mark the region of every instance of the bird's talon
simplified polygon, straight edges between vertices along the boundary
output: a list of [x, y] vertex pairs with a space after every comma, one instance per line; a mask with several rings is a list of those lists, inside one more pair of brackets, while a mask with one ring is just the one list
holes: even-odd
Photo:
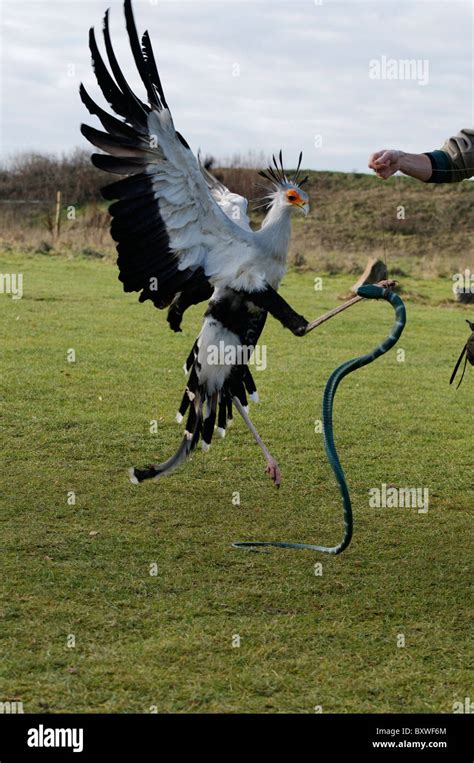
[[276, 462], [269, 462], [266, 468], [266, 474], [268, 474], [274, 483], [277, 488], [279, 488], [281, 483], [281, 473], [278, 466]]

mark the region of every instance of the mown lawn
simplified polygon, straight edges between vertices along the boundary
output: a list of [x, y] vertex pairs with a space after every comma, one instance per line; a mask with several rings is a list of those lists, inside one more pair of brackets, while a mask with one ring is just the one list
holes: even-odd
[[[325, 379], [337, 364], [378, 344], [394, 320], [388, 304], [360, 304], [304, 339], [297, 339], [270, 319], [261, 342], [267, 345], [267, 370], [255, 373], [261, 398], [252, 415], [283, 470], [283, 485], [278, 493], [264, 474], [264, 461], [242, 422], [237, 421], [224, 441], [216, 440], [208, 454], [197, 452], [185, 468], [160, 482], [134, 487], [127, 479], [126, 468], [169, 457], [181, 437], [173, 418], [185, 384], [181, 367], [200, 325], [202, 306], [189, 312], [182, 335], [170, 333], [163, 314], [122, 292], [113, 267], [100, 261], [9, 254], [2, 257], [1, 272], [24, 273], [24, 298], [18, 302], [1, 293], [4, 460], [2, 470], [2, 603], [0, 700], [23, 700], [25, 712], [151, 712], [314, 712], [317, 705], [325, 712], [452, 712], [454, 702], [470, 696], [468, 598], [469, 533], [468, 514], [472, 509], [472, 368], [457, 393], [448, 386], [449, 375], [469, 331], [464, 321], [473, 311], [438, 304], [452, 296], [449, 279], [403, 284], [418, 300], [407, 300], [408, 326], [400, 342], [406, 360], [398, 363], [395, 351], [343, 381], [336, 400], [335, 437], [352, 494], [356, 533], [351, 547], [339, 558], [277, 548], [260, 554], [232, 549], [232, 540], [273, 539], [335, 544], [342, 531], [339, 495], [324, 454], [321, 434], [315, 433]], [[310, 320], [333, 306], [354, 278], [325, 277], [323, 292], [314, 292], [312, 274], [287, 274], [281, 293]], [[383, 484], [429, 488], [430, 510], [369, 508], [368, 489]], [[66, 362], [69, 349], [75, 349], [76, 363]], [[151, 420], [159, 421], [156, 435], [149, 432]], [[68, 502], [68, 491], [75, 491], [75, 506]], [[238, 490], [240, 506], [231, 500]], [[320, 561], [323, 575], [314, 574]]]

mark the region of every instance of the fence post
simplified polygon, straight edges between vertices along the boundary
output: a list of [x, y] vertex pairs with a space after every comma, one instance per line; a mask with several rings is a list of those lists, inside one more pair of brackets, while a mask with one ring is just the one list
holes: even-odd
[[56, 198], [56, 209], [55, 218], [54, 233], [54, 237], [56, 241], [59, 239], [60, 229], [60, 222], [61, 200], [61, 191], [57, 191]]

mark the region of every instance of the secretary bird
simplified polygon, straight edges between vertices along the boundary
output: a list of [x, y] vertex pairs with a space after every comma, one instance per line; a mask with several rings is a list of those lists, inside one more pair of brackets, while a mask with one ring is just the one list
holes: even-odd
[[[174, 332], [180, 331], [183, 314], [189, 306], [208, 301], [202, 327], [184, 367], [189, 376], [177, 417], [179, 424], [187, 413], [184, 437], [176, 453], [163, 463], [129, 471], [133, 483], [166, 475], [183, 463], [201, 439], [203, 450], [209, 449], [217, 419], [218, 435], [224, 437], [234, 404], [266, 457], [266, 470], [276, 486], [280, 485], [280, 470], [249, 418], [247, 396], [258, 402], [256, 386], [241, 348], [255, 348], [269, 312], [296, 336], [303, 337], [309, 325], [305, 318], [294, 311], [276, 291], [286, 270], [292, 212], [308, 215], [309, 197], [301, 188], [307, 177], [299, 181], [302, 154], [293, 179], [286, 176], [280, 150], [279, 161], [260, 173], [269, 184], [265, 198], [269, 208], [259, 231], [251, 230], [245, 198], [229, 191], [209, 173], [174, 126], [161, 83], [148, 32], [139, 41], [130, 0], [124, 0], [125, 21], [134, 60], [147, 94], [147, 103], [142, 102], [130, 88], [120, 68], [111, 43], [108, 10], [105, 14], [103, 32], [109, 71], [97, 45], [94, 30], [90, 29], [89, 42], [93, 67], [101, 92], [121, 121], [96, 105], [81, 83], [80, 96], [88, 111], [98, 118], [107, 132], [82, 124], [81, 131], [91, 143], [105, 153], [91, 155], [94, 166], [126, 177], [101, 189], [104, 197], [115, 202], [110, 206], [112, 238], [117, 242], [119, 277], [125, 292], [140, 291], [139, 302], [151, 300], [156, 308], [168, 308], [167, 321]], [[211, 350], [224, 346], [232, 362], [211, 362]]]

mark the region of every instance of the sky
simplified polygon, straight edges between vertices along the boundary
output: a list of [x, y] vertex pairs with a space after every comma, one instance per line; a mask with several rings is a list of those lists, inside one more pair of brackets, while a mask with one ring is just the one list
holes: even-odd
[[[314, 169], [366, 172], [369, 153], [386, 147], [418, 152], [440, 148], [445, 139], [474, 124], [474, 0], [375, 0], [133, 0], [138, 31], [149, 30], [174, 124], [193, 147], [224, 161], [251, 152], [268, 156], [282, 148], [287, 167], [295, 166], [299, 150], [304, 152], [303, 166]], [[111, 7], [111, 33], [116, 53], [131, 85], [144, 97], [129, 51], [121, 0], [1, 0], [0, 104], [0, 160], [24, 150], [58, 153], [89, 145], [78, 131], [81, 120], [99, 127], [79, 100], [78, 87], [81, 80], [100, 105], [106, 105], [94, 81], [88, 47], [88, 28], [94, 25], [101, 38], [102, 16], [107, 7]], [[403, 61], [414, 61], [406, 71]]]

